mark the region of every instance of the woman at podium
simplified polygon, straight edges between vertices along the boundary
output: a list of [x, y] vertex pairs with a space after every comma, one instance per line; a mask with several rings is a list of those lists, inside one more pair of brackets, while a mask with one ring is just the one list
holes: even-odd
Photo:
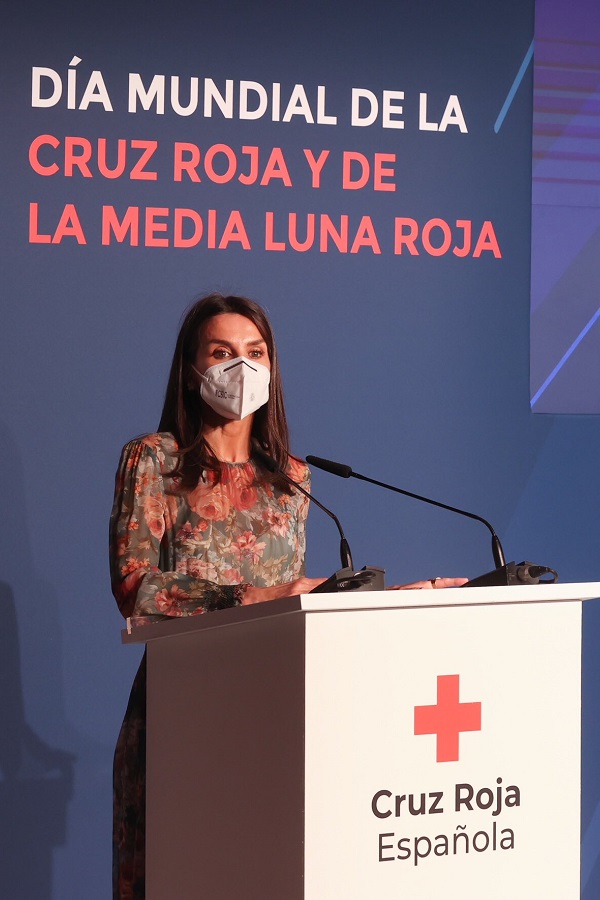
[[[308, 500], [280, 475], [267, 471], [253, 454], [253, 448], [262, 448], [290, 478], [308, 490], [310, 475], [306, 464], [291, 455], [277, 354], [272, 328], [261, 306], [243, 297], [212, 294], [195, 303], [186, 314], [177, 340], [158, 432], [132, 440], [124, 447], [118, 468], [110, 527], [111, 586], [122, 614], [139, 622], [158, 617], [198, 615], [232, 606], [252, 604], [309, 592], [326, 579], [305, 577], [305, 530]], [[146, 671], [144, 658], [135, 679], [114, 754], [113, 895], [120, 900], [138, 900], [145, 896], [145, 757]], [[463, 583], [465, 579], [431, 579], [404, 587], [444, 587]]]
[[[255, 439], [292, 479], [309, 488], [308, 466], [291, 455], [274, 334], [263, 309], [247, 298], [213, 294], [196, 303], [187, 313], [178, 336], [158, 432], [131, 441], [123, 449], [117, 473], [110, 532], [111, 575], [113, 591], [121, 612], [127, 617], [196, 615], [236, 605], [256, 603], [308, 592], [325, 579], [306, 578], [304, 564], [307, 499], [290, 488], [282, 478], [266, 472], [252, 456], [252, 443]], [[135, 679], [115, 754], [114, 781], [113, 886], [115, 898], [144, 898], [145, 788], [145, 657]]]

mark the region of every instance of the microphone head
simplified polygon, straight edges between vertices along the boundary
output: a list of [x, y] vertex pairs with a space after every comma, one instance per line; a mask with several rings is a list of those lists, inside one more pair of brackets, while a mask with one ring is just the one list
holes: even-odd
[[353, 471], [349, 466], [311, 455], [306, 456], [307, 463], [330, 473], [347, 479], [353, 475]]

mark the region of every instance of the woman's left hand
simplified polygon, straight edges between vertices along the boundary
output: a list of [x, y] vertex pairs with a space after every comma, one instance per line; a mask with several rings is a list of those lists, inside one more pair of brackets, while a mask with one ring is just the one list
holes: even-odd
[[388, 587], [387, 590], [429, 589], [434, 589], [455, 587], [459, 587], [465, 584], [469, 580], [466, 578], [460, 578], [438, 577], [435, 578], [402, 585], [396, 585]]

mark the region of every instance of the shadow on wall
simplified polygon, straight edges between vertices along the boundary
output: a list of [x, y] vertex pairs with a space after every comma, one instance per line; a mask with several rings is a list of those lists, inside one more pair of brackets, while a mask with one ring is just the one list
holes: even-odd
[[[50, 729], [62, 720], [61, 666], [58, 656], [56, 608], [50, 586], [36, 579], [25, 510], [21, 459], [6, 424], [0, 422], [0, 457], [3, 462], [2, 494], [8, 514], [0, 517], [0, 545], [3, 551], [0, 592], [0, 896], [16, 900], [51, 900], [53, 893], [53, 851], [66, 843], [68, 805], [73, 793], [75, 754], [50, 746], [26, 720], [24, 674], [32, 687], [32, 695], [27, 701], [28, 714], [41, 712]], [[39, 596], [46, 598], [40, 607]]]
[[0, 718], [2, 725], [0, 732], [0, 847], [0, 881], [3, 896], [16, 900], [44, 900], [52, 895], [52, 855], [54, 848], [65, 843], [67, 806], [72, 794], [75, 757], [69, 752], [51, 747], [43, 741], [25, 721], [23, 695], [20, 672], [20, 649], [14, 600], [11, 588], [5, 582], [0, 582]]

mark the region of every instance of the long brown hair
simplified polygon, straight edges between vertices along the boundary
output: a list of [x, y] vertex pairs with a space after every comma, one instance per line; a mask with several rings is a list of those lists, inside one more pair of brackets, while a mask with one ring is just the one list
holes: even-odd
[[196, 356], [201, 329], [206, 321], [215, 316], [226, 313], [234, 313], [244, 316], [255, 324], [267, 346], [271, 367], [269, 401], [254, 414], [252, 435], [284, 471], [287, 465], [289, 454], [289, 434], [285, 412], [281, 379], [273, 330], [264, 310], [255, 302], [245, 297], [213, 293], [202, 298], [192, 305], [184, 317], [177, 340], [169, 377], [159, 428], [160, 432], [172, 432], [179, 446], [179, 462], [173, 474], [178, 477], [182, 489], [191, 490], [197, 485], [204, 470], [213, 470], [219, 480], [221, 468], [220, 463], [202, 435], [203, 418], [202, 407], [197, 388], [191, 386], [195, 380], [191, 367]]

